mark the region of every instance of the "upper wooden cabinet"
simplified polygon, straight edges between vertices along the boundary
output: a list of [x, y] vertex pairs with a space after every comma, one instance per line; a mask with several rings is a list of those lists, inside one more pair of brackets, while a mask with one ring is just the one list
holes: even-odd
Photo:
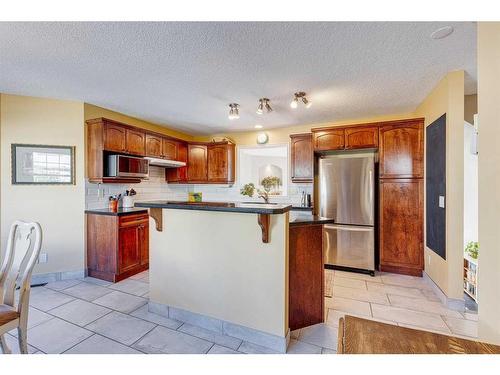
[[308, 133], [306, 134], [301, 134], [291, 135], [291, 178], [293, 182], [313, 182], [313, 155], [312, 134]]
[[207, 170], [208, 182], [219, 183], [234, 183], [235, 177], [235, 170], [234, 166], [235, 162], [235, 146], [231, 143], [223, 142], [225, 143], [219, 143], [209, 144], [207, 147]]
[[207, 174], [207, 145], [203, 144], [188, 144], [188, 166], [188, 182], [195, 182], [202, 183], [208, 181]]
[[[187, 183], [187, 166], [184, 167], [174, 168], [166, 168], [165, 173], [166, 181], [170, 183]], [[187, 143], [183, 142], [178, 142], [177, 147], [177, 156], [175, 160], [187, 163], [188, 159], [188, 148]]]
[[380, 163], [379, 174], [380, 178], [423, 178], [423, 137], [424, 133], [423, 126], [423, 119], [395, 122], [380, 126], [379, 131], [379, 153]]
[[160, 158], [163, 156], [162, 149], [162, 144], [163, 138], [160, 136], [149, 133], [146, 133], [146, 153], [145, 151], [146, 156], [154, 157], [156, 158]]
[[130, 129], [126, 128], [126, 152], [130, 154], [141, 156], [145, 156], [146, 150], [146, 136], [145, 132], [138, 129]]
[[126, 152], [126, 128], [122, 126], [113, 124], [113, 123], [104, 122], [104, 149], [107, 151]]
[[313, 145], [314, 151], [322, 151], [339, 150], [344, 149], [345, 143], [345, 132], [344, 128], [337, 129], [313, 130]]
[[163, 152], [162, 157], [169, 160], [177, 160], [178, 156], [178, 142], [175, 140], [167, 138], [163, 138]]
[[345, 149], [377, 148], [379, 144], [378, 139], [378, 133], [379, 131], [377, 126], [359, 126], [351, 127], [345, 128]]
[[380, 179], [380, 186], [380, 257], [380, 271], [402, 273], [421, 277], [423, 266], [423, 179]]

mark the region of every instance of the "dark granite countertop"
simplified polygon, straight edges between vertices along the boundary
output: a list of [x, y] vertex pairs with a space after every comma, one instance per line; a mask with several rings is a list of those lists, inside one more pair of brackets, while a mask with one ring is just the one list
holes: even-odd
[[315, 215], [313, 215], [310, 213], [300, 213], [302, 214], [294, 215], [290, 215], [290, 219], [289, 226], [302, 225], [315, 225], [332, 224], [335, 222], [334, 219], [326, 218]]
[[136, 202], [134, 207], [151, 208], [178, 209], [191, 210], [210, 211], [233, 212], [245, 213], [268, 214], [282, 214], [291, 210], [292, 206], [285, 204], [273, 204], [253, 203], [231, 202], [197, 202], [175, 201], [157, 200], [155, 201]]
[[88, 214], [107, 215], [110, 216], [120, 216], [132, 214], [143, 213], [147, 213], [148, 210], [145, 208], [139, 208], [135, 207], [133, 208], [120, 208], [119, 207], [117, 211], [112, 211], [107, 208], [99, 209], [93, 209], [85, 210], [85, 213]]
[[292, 206], [292, 211], [312, 211], [313, 209], [313, 207], [296, 206]]

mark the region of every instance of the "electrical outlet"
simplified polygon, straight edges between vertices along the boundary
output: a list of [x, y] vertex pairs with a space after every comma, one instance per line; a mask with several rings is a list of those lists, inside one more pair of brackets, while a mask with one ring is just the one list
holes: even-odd
[[40, 253], [38, 259], [38, 263], [47, 263], [48, 261], [48, 254], [46, 253]]

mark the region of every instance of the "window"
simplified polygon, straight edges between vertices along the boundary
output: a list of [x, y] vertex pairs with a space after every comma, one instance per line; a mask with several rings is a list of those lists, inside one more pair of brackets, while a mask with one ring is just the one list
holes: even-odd
[[75, 184], [74, 171], [74, 147], [68, 146], [52, 146], [34, 145], [12, 144], [12, 184]]
[[248, 183], [253, 183], [256, 188], [263, 190], [268, 189], [270, 196], [286, 196], [288, 187], [288, 145], [267, 145], [265, 146], [239, 147], [238, 161], [239, 165], [239, 181], [240, 187]]

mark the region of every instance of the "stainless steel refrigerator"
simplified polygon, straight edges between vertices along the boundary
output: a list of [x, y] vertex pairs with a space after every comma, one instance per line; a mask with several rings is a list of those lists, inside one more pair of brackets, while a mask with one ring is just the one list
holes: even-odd
[[317, 212], [320, 216], [335, 219], [335, 224], [325, 225], [324, 236], [325, 264], [326, 268], [342, 268], [363, 270], [373, 273], [375, 269], [375, 240], [374, 236], [375, 194], [375, 153], [368, 153], [346, 153], [321, 156], [318, 162]]

